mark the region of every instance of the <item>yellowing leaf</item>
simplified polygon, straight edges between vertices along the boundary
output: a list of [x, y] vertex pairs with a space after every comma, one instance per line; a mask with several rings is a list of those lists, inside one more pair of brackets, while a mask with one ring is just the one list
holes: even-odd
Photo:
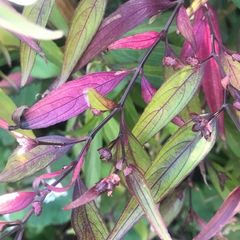
[[67, 39], [62, 70], [60, 78], [58, 85], [60, 85], [66, 81], [70, 75], [78, 61], [82, 55], [95, 34], [102, 20], [104, 13], [106, 5], [107, 0], [82, 0], [79, 4], [75, 12], [69, 32]]
[[188, 66], [178, 71], [167, 80], [154, 95], [151, 101], [145, 109], [143, 113], [134, 128], [133, 133], [141, 143], [148, 141], [151, 137], [164, 127], [167, 123], [183, 109], [191, 99], [196, 91], [199, 85], [201, 78], [201, 73], [200, 69], [194, 69]]
[[224, 65], [225, 71], [229, 78], [229, 80], [232, 86], [239, 90], [240, 90], [240, 63], [238, 61], [234, 61], [230, 55], [225, 55], [224, 61]]
[[91, 109], [100, 111], [102, 112], [112, 110], [115, 106], [116, 108], [116, 103], [115, 103], [111, 100], [103, 96], [96, 90], [92, 88], [89, 88], [88, 90], [87, 88], [85, 98], [86, 99], [88, 104]]

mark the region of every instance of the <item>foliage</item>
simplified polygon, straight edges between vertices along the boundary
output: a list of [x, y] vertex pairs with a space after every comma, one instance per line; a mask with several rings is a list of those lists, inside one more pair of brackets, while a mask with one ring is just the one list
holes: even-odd
[[240, 56], [237, 32], [239, 20], [239, 1], [195, 0], [191, 1], [175, 0], [130, 0], [126, 1], [86, 0], [32, 0], [28, 1], [14, 0], [0, 0], [0, 75], [0, 149], [1, 153], [0, 176], [0, 239], [97, 239], [101, 240], [140, 239], [185, 239], [206, 240], [214, 237], [218, 239], [240, 239], [240, 222], [237, 214], [240, 210], [239, 138], [240, 124]]

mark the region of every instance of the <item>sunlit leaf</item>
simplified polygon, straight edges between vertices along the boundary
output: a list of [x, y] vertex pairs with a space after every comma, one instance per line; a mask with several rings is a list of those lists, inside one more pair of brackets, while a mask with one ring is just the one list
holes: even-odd
[[102, 20], [104, 13], [107, 1], [105, 0], [82, 0], [79, 4], [75, 12], [70, 29], [68, 34], [65, 51], [63, 64], [62, 71], [58, 84], [59, 86], [66, 81], [70, 75], [73, 70], [79, 59], [82, 55], [85, 50], [95, 34]]
[[153, 199], [151, 192], [144, 177], [139, 170], [132, 165], [129, 166], [131, 172], [126, 176], [126, 181], [129, 188], [132, 194], [135, 198], [143, 210], [148, 220], [160, 238], [161, 239], [172, 239], [168, 232], [168, 231], [163, 220], [161, 216], [158, 208], [156, 204]]
[[[41, 26], [44, 27], [46, 26], [48, 19], [54, 3], [54, 0], [38, 0], [35, 4], [24, 8], [23, 12], [23, 16], [25, 16], [28, 20]], [[25, 43], [21, 42], [20, 53], [20, 60], [22, 73], [21, 86], [25, 85], [33, 67], [36, 55], [36, 51], [33, 50], [30, 46]]]
[[24, 35], [24, 36], [33, 38], [34, 39], [44, 40], [57, 39], [62, 37], [63, 36], [63, 32], [58, 30], [54, 31], [49, 30], [39, 26], [29, 21], [24, 17], [9, 6], [8, 6], [1, 1], [0, 4], [0, 26], [12, 32], [13, 32]]
[[133, 133], [142, 144], [147, 141], [155, 134], [160, 130], [180, 112], [187, 104], [193, 96], [196, 91], [197, 90], [202, 76], [201, 69], [193, 69], [190, 67], [184, 67], [169, 78], [160, 88], [155, 94], [138, 121], [133, 130]]
[[[72, 226], [75, 232], [78, 239], [85, 240], [93, 239], [97, 240], [101, 240], [106, 239], [108, 235], [108, 231], [106, 225], [105, 225], [103, 220], [95, 203], [91, 202], [83, 206], [73, 209], [72, 214], [71, 223], [72, 221]], [[86, 188], [82, 182], [80, 180], [78, 185], [78, 181], [75, 185], [75, 187], [73, 195], [73, 200], [74, 200], [79, 197], [86, 192]]]
[[[210, 141], [205, 140], [200, 134], [192, 131], [192, 123], [189, 123], [180, 128], [166, 143], [160, 151], [158, 155], [144, 175], [154, 197], [155, 202], [159, 202], [161, 200], [183, 180], [198, 164], [208, 153], [214, 145], [216, 138], [216, 123], [215, 120], [212, 124], [213, 129], [212, 136]], [[133, 197], [128, 204], [107, 240], [120, 240], [129, 230], [142, 216], [143, 212], [135, 199]]]

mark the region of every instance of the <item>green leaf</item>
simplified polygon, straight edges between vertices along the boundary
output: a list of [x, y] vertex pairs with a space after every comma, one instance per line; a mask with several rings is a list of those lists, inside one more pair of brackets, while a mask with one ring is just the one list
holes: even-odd
[[82, 55], [95, 34], [102, 20], [104, 13], [106, 5], [107, 0], [82, 0], [79, 4], [75, 12], [69, 32], [67, 39], [62, 70], [59, 82], [58, 83], [59, 85], [63, 83], [67, 80], [74, 68], [78, 61]]
[[35, 39], [44, 40], [57, 39], [62, 37], [64, 32], [60, 31], [53, 31], [46, 29], [31, 22], [24, 17], [9, 6], [6, 5], [2, 2], [0, 2], [0, 26], [12, 32], [13, 32]]
[[126, 176], [126, 180], [128, 187], [140, 206], [144, 212], [147, 218], [156, 232], [160, 238], [161, 239], [163, 239], [170, 240], [171, 238], [161, 216], [158, 208], [153, 199], [151, 192], [143, 175], [144, 174], [141, 174], [139, 170], [132, 165], [130, 166], [131, 172], [130, 174]]
[[194, 69], [188, 66], [178, 71], [167, 80], [160, 88], [156, 93], [149, 104], [148, 104], [133, 130], [133, 134], [137, 137], [140, 142], [143, 143], [147, 141], [155, 134], [160, 130], [175, 116], [184, 108], [191, 99], [196, 91], [199, 85], [201, 78], [201, 69]]
[[90, 147], [86, 160], [84, 164], [84, 171], [85, 179], [87, 187], [93, 186], [95, 184], [100, 180], [101, 176], [101, 161], [97, 150], [102, 146], [102, 134], [100, 133], [98, 133], [94, 139]]
[[[83, 206], [73, 209], [72, 214], [72, 225], [76, 234], [77, 238], [83, 240], [90, 240], [88, 239], [101, 240], [106, 239], [108, 235], [108, 231], [106, 225], [105, 225], [103, 220], [95, 203], [93, 201]], [[79, 184], [75, 184], [74, 194], [74, 196], [73, 200], [77, 199], [79, 197], [85, 192], [86, 192], [86, 188], [80, 179]]]
[[[193, 132], [191, 129], [193, 124], [191, 122], [186, 124], [177, 131], [166, 143], [160, 151], [158, 155], [144, 175], [154, 197], [155, 202], [159, 202], [161, 200], [183, 180], [199, 163], [208, 153], [212, 148], [216, 140], [216, 123], [214, 120], [211, 124], [213, 129], [212, 136], [210, 141], [205, 140], [200, 133]], [[143, 214], [142, 210], [138, 205], [137, 201], [132, 197], [114, 228], [107, 240], [116, 240], [121, 239], [136, 222], [140, 219]]]
[[[23, 16], [25, 16], [28, 20], [41, 26], [44, 27], [46, 26], [48, 19], [54, 3], [54, 0], [39, 0], [33, 5], [25, 7], [23, 11]], [[35, 61], [36, 55], [37, 54], [35, 50], [33, 50], [30, 46], [25, 43], [22, 42], [20, 48], [20, 59], [22, 75], [21, 82], [21, 86], [25, 85], [30, 75]]]

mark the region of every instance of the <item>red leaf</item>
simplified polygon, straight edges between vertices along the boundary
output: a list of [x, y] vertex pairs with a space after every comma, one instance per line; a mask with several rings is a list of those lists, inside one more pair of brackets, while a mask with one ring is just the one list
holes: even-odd
[[157, 91], [145, 77], [146, 76], [142, 76], [141, 83], [141, 90], [143, 99], [145, 103], [149, 103], [156, 92]]
[[64, 210], [68, 210], [73, 209], [86, 204], [91, 201], [92, 201], [98, 197], [101, 194], [107, 191], [110, 196], [112, 192], [114, 188], [114, 187], [118, 185], [120, 181], [120, 179], [118, 175], [114, 173], [109, 176], [103, 179], [99, 182], [93, 187], [87, 191], [85, 192], [78, 198], [66, 206], [65, 205]]
[[213, 237], [220, 232], [223, 227], [227, 224], [228, 224], [231, 219], [240, 211], [240, 187], [238, 187], [229, 194], [229, 195], [217, 212], [211, 219], [203, 228], [201, 232], [193, 239], [196, 240], [207, 240]]
[[115, 41], [124, 34], [148, 18], [159, 13], [159, 11], [163, 11], [173, 7], [176, 3], [175, 1], [165, 0], [150, 0], [130, 0], [123, 4], [114, 12], [104, 20], [94, 38], [86, 50], [76, 67], [76, 69], [82, 68], [84, 66], [91, 60], [101, 52], [106, 49], [109, 45]]
[[0, 214], [8, 214], [19, 211], [25, 208], [29, 205], [30, 205], [32, 201], [33, 201], [36, 194], [35, 192], [15, 192], [6, 194], [0, 196]]
[[160, 34], [158, 32], [150, 31], [148, 32], [140, 33], [130, 36], [126, 37], [116, 41], [109, 46], [108, 49], [110, 50], [126, 48], [129, 49], [133, 49], [137, 50], [144, 49], [151, 47], [159, 38]]
[[178, 13], [177, 18], [177, 25], [178, 29], [183, 36], [186, 40], [191, 45], [193, 50], [196, 50], [196, 41], [194, 35], [193, 28], [190, 21], [189, 17], [186, 10], [183, 6], [181, 6]]
[[60, 87], [54, 90], [48, 95], [44, 98], [39, 101], [23, 113], [22, 120], [20, 123], [20, 128], [29, 129], [44, 128], [69, 119], [80, 114], [88, 108], [87, 104], [84, 97], [84, 90], [88, 88], [93, 88], [98, 91], [101, 95], [105, 95], [114, 89], [129, 73], [129, 71], [119, 71], [117, 72], [102, 72], [89, 74], [72, 81], [68, 82], [64, 84]]

